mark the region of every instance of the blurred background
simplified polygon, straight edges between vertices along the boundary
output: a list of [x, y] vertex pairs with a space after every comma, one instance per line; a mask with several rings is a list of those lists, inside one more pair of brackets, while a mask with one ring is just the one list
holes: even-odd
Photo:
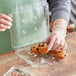
[[[71, 12], [70, 19], [67, 29], [67, 34], [72, 32], [76, 31], [76, 0], [71, 0]], [[52, 31], [52, 24], [51, 13], [50, 14], [50, 18], [49, 16], [50, 22], [50, 31]]]

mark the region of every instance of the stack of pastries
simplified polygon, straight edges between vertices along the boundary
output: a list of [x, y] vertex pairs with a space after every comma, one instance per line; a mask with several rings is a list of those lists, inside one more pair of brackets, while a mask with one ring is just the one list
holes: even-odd
[[47, 48], [48, 48], [48, 44], [43, 42], [41, 43], [32, 45], [31, 48], [31, 52], [38, 55], [41, 54], [48, 54], [55, 57], [57, 59], [62, 59], [66, 58], [66, 51], [62, 50], [52, 50], [48, 51]]

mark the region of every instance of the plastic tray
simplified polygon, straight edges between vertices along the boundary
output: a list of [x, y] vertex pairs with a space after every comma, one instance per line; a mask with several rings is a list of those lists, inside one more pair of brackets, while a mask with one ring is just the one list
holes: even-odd
[[[37, 71], [37, 70], [30, 67], [26, 67], [18, 65], [11, 67], [9, 71], [5, 74], [3, 76], [50, 76], [46, 73], [43, 73], [39, 71]], [[16, 72], [18, 74], [18, 73], [22, 73], [22, 75], [17, 75], [13, 75], [12, 72]]]
[[25, 60], [26, 63], [29, 64], [34, 67], [46, 67], [56, 64], [56, 62], [54, 58], [55, 57], [52, 57], [48, 55], [43, 54], [38, 56], [34, 54], [30, 53], [30, 48], [31, 46], [27, 47], [24, 47], [20, 49], [16, 50], [16, 52], [15, 52], [21, 59]]

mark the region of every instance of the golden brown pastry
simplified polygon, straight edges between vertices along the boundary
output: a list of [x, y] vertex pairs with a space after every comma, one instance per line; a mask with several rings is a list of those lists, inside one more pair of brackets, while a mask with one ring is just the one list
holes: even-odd
[[66, 58], [66, 51], [62, 50], [52, 50], [48, 52], [47, 48], [48, 48], [48, 47], [47, 43], [41, 42], [43, 43], [36, 44], [31, 46], [31, 52], [35, 54], [45, 54], [49, 53], [48, 54], [53, 56], [57, 59], [62, 59]]
[[37, 54], [39, 54], [39, 47], [36, 43], [35, 45], [32, 45], [31, 48], [31, 52]]
[[39, 43], [39, 52], [40, 54], [44, 54], [48, 53], [47, 47], [48, 47], [47, 43]]
[[57, 59], [62, 59], [66, 58], [66, 51], [62, 50], [52, 50], [48, 53], [53, 56]]

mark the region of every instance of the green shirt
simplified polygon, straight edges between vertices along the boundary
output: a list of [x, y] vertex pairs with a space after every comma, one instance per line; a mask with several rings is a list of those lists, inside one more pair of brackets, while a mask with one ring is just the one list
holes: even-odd
[[[10, 32], [10, 30], [8, 30], [4, 32], [0, 32], [0, 54], [3, 53], [7, 52], [12, 50], [11, 45]], [[11, 13], [10, 9], [11, 11], [11, 8], [9, 8], [11, 4], [10, 5], [11, 1], [12, 0], [0, 0], [0, 13], [3, 13], [9, 15], [7, 14]]]
[[[9, 47], [0, 51], [12, 50], [11, 49], [11, 45], [10, 45], [12, 42], [12, 48], [15, 49], [29, 45], [39, 42], [40, 42], [46, 38], [47, 38], [49, 34], [49, 30], [47, 25], [46, 18], [44, 16], [44, 10], [39, 1], [40, 0], [30, 0], [32, 1], [28, 0], [23, 1], [25, 0], [17, 0], [19, 1], [15, 0], [6, 0], [6, 2], [4, 1], [3, 3], [3, 0], [0, 0], [0, 3], [3, 5], [0, 5], [2, 10], [0, 10], [0, 13], [4, 13], [7, 14], [12, 13], [13, 15], [13, 25], [11, 29], [11, 41], [10, 38], [10, 31], [7, 31], [3, 33], [1, 33], [2, 35], [2, 42], [0, 44], [1, 45], [3, 46], [0, 48], [5, 47], [3, 48], [7, 47]], [[7, 37], [7, 41], [6, 39], [5, 42], [4, 43], [4, 38], [5, 40]], [[3, 42], [4, 44], [2, 45]]]

